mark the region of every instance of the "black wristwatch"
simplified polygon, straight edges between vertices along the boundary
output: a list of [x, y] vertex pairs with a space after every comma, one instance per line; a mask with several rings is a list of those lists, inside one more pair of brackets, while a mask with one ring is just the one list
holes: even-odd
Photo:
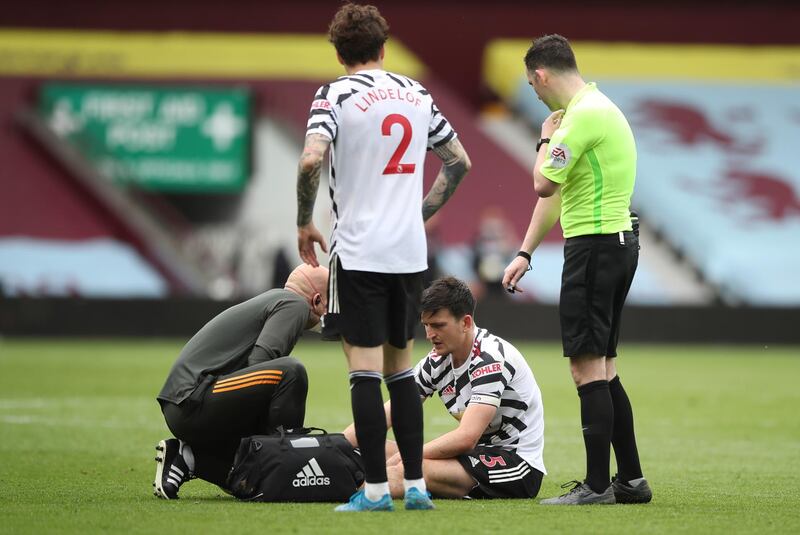
[[536, 145], [536, 148], [537, 154], [540, 149], [542, 145], [550, 142], [550, 138], [540, 138]]

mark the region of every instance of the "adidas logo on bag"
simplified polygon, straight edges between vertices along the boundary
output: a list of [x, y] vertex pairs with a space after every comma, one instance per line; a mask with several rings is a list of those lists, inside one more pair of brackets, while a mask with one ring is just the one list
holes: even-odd
[[325, 476], [318, 463], [315, 458], [311, 458], [302, 469], [296, 475], [296, 477], [291, 484], [295, 487], [322, 486], [326, 486], [330, 485], [330, 478]]

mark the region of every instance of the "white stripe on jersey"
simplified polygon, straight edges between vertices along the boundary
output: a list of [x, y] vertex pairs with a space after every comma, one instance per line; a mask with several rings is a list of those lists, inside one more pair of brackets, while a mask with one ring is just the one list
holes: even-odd
[[441, 358], [433, 351], [416, 365], [414, 372], [420, 394], [428, 398], [437, 392], [449, 413], [459, 419], [470, 403], [485, 403], [489, 399], [499, 399], [499, 406], [497, 412], [479, 440], [478, 445], [499, 446], [515, 452], [531, 466], [546, 474], [543, 459], [544, 429], [543, 408], [540, 391], [532, 372], [526, 361], [515, 347], [506, 341], [476, 326], [476, 333], [471, 356], [458, 368], [453, 367], [452, 354]]
[[317, 92], [311, 105], [306, 135], [319, 134], [332, 139], [330, 154], [330, 191], [332, 199], [333, 225], [330, 251], [338, 254], [344, 269], [388, 273], [413, 273], [427, 269], [427, 248], [421, 210], [423, 193], [423, 175], [426, 150], [440, 146], [456, 137], [455, 131], [433, 102], [432, 97], [421, 84], [404, 76], [376, 69], [363, 71], [343, 77], [321, 87]]

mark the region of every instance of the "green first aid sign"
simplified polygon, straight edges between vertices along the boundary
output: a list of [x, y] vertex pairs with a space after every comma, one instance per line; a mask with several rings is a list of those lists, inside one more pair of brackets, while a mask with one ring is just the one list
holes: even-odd
[[104, 174], [119, 183], [151, 190], [178, 192], [235, 192], [242, 189], [250, 172], [251, 98], [247, 90], [137, 86], [46, 84], [41, 88], [39, 109], [54, 132], [73, 143]]

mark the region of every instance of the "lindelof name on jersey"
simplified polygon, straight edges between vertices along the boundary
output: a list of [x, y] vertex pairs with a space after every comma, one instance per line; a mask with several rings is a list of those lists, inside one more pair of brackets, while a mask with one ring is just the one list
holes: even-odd
[[362, 112], [367, 112], [371, 105], [377, 102], [389, 100], [402, 101], [413, 105], [419, 107], [422, 101], [419, 95], [419, 93], [397, 88], [377, 88], [359, 93], [361, 100], [354, 102], [355, 106]]

